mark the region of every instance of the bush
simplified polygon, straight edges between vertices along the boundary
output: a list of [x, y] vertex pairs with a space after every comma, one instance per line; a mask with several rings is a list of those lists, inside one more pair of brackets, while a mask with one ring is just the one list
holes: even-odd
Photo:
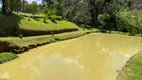
[[101, 26], [97, 27], [101, 29], [101, 31], [106, 32], [108, 29], [111, 34], [112, 29], [113, 30], [117, 30], [116, 22], [116, 18], [115, 14], [111, 15], [113, 14], [103, 13], [105, 14], [99, 15], [98, 20], [100, 25]]
[[52, 34], [52, 31], [55, 35], [56, 34], [68, 32], [78, 31], [80, 29], [76, 28], [64, 28], [66, 29], [61, 29], [57, 30], [59, 29], [49, 30], [38, 30], [24, 29], [19, 29], [19, 33], [16, 33], [18, 34], [16, 35], [21, 34], [24, 36], [32, 36], [43, 35], [47, 35]]
[[53, 15], [48, 18], [54, 21], [57, 20], [61, 21], [62, 19], [62, 17], [60, 16]]
[[136, 10], [131, 11], [125, 10], [121, 10], [121, 11], [116, 13], [117, 19], [117, 26], [118, 26], [120, 31], [125, 31], [126, 33], [126, 31], [130, 33], [129, 35], [134, 35], [138, 33], [141, 33], [142, 27], [142, 23], [141, 25], [142, 21], [142, 17], [141, 13], [142, 13], [141, 11], [134, 11]]
[[18, 58], [19, 57], [15, 54], [8, 52], [3, 52], [5, 53], [0, 53], [0, 64], [1, 64], [8, 61]]

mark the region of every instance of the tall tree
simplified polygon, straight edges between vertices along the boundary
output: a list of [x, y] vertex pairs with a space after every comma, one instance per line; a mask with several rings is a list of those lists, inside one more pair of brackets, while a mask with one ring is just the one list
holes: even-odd
[[55, 8], [54, 7], [54, 0], [42, 0], [43, 5], [48, 8], [51, 9]]
[[8, 14], [8, 0], [2, 0], [2, 13], [4, 14]]
[[13, 11], [17, 11], [17, 12], [21, 10], [22, 1], [20, 0], [9, 0], [9, 9], [10, 13]]
[[98, 15], [103, 12], [104, 4], [104, 0], [88, 0], [89, 1], [88, 4], [89, 8], [90, 7], [89, 11], [91, 15], [92, 21], [92, 26], [94, 26], [94, 27], [98, 25]]
[[37, 2], [33, 2], [29, 5], [30, 13], [32, 13], [35, 17], [36, 12], [37, 14], [38, 8]]

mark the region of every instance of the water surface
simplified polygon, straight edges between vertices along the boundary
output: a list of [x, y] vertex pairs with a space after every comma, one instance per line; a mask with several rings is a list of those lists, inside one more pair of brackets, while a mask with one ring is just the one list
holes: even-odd
[[59, 42], [54, 43], [37, 48], [24, 53], [25, 54], [19, 54], [20, 58], [0, 65], [0, 79], [11, 80], [116, 80], [117, 75], [117, 71], [121, 69], [128, 59], [133, 55], [142, 50], [142, 46], [140, 42], [141, 40], [142, 42], [142, 38], [137, 37], [133, 37], [121, 35], [117, 35], [113, 34], [113, 35], [106, 34], [102, 34], [98, 33], [99, 34], [91, 34], [75, 39]]

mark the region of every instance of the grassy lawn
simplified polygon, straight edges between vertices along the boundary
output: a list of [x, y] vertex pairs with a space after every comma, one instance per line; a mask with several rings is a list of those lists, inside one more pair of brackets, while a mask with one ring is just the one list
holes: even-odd
[[117, 80], [142, 80], [142, 52], [139, 53], [135, 55], [128, 61], [124, 67], [124, 69], [119, 73], [118, 78]]
[[20, 24], [20, 28], [24, 29], [37, 30], [54, 30], [63, 29], [68, 28], [66, 29], [71, 28], [78, 28], [78, 26], [73, 23], [67, 21], [61, 20], [63, 21], [55, 21], [58, 23], [55, 23], [48, 19], [46, 22], [48, 23], [44, 23], [43, 20], [43, 19], [36, 20], [32, 18], [31, 17], [29, 22], [27, 17], [23, 17], [25, 18], [21, 19]]

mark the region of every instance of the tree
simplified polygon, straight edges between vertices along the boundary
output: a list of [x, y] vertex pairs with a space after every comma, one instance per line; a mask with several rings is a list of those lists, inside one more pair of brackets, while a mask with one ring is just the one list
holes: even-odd
[[29, 12], [29, 5], [27, 1], [26, 0], [22, 0], [21, 3], [21, 11], [26, 13]]
[[92, 26], [94, 26], [94, 27], [98, 25], [98, 15], [102, 13], [103, 12], [104, 4], [104, 0], [89, 0], [88, 5], [89, 7], [89, 11], [91, 15], [92, 21]]
[[8, 14], [8, 0], [1, 0], [2, 4], [2, 13], [4, 14]]
[[36, 12], [37, 14], [38, 8], [37, 2], [32, 2], [29, 6], [30, 13], [32, 13], [35, 17]]
[[13, 11], [17, 11], [18, 14], [18, 11], [22, 10], [21, 9], [21, 7], [22, 1], [20, 0], [9, 0], [9, 12], [11, 13]]
[[13, 10], [17, 11], [20, 10], [21, 2], [21, 0], [0, 0], [2, 3], [2, 13], [4, 14], [8, 14], [12, 12]]
[[64, 10], [63, 12], [64, 6], [64, 0], [55, 0], [54, 4], [54, 8], [58, 11], [57, 12], [56, 14], [60, 16], [63, 16]]
[[44, 8], [42, 12], [43, 14], [43, 18], [45, 24], [47, 22], [45, 21], [49, 18], [50, 14], [50, 10], [48, 8]]
[[54, 0], [42, 0], [43, 5], [47, 8], [52, 9], [54, 8]]

